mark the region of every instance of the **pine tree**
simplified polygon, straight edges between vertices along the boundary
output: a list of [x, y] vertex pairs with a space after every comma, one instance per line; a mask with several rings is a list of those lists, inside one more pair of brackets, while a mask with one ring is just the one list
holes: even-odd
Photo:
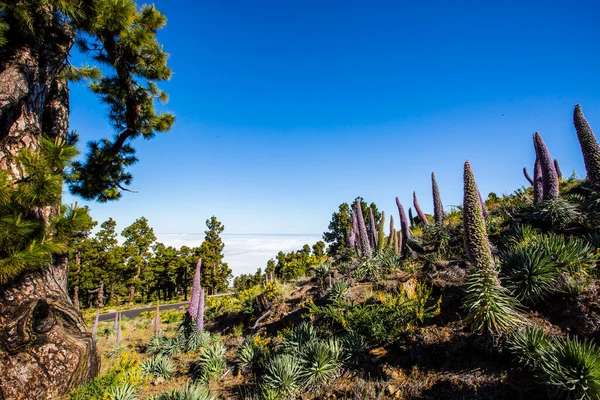
[[[104, 201], [118, 198], [132, 179], [127, 167], [136, 160], [131, 140], [137, 137], [151, 138], [155, 133], [169, 130], [174, 120], [173, 115], [157, 113], [154, 107], [155, 100], [165, 101], [168, 96], [157, 88], [157, 82], [170, 78], [170, 71], [166, 63], [167, 55], [156, 39], [156, 32], [165, 25], [165, 17], [152, 6], [137, 7], [134, 1], [94, 0], [32, 0], [28, 1], [0, 1], [0, 121], [0, 168], [18, 179], [31, 177], [17, 168], [19, 162], [15, 156], [24, 149], [39, 152], [43, 133], [53, 141], [57, 138], [67, 139], [69, 127], [69, 81], [88, 80], [91, 88], [109, 107], [108, 118], [115, 129], [115, 138], [94, 141], [85, 160], [74, 164], [69, 178], [70, 190], [86, 198]], [[90, 336], [79, 332], [85, 326], [68, 299], [66, 289], [54, 290], [57, 282], [66, 282], [66, 257], [59, 257], [60, 248], [51, 248], [50, 242], [36, 242], [37, 260], [45, 260], [43, 267], [36, 262], [28, 266], [26, 273], [10, 277], [3, 289], [18, 296], [18, 307], [3, 299], [0, 320], [19, 321], [27, 311], [20, 304], [35, 304], [41, 300], [68, 314], [68, 318], [57, 319], [57, 333], [32, 343], [20, 330], [0, 338], [0, 364], [6, 367], [0, 375], [0, 386], [6, 399], [61, 397], [71, 386], [80, 384], [97, 373], [98, 361], [94, 343]], [[50, 197], [38, 198], [39, 219], [44, 225], [60, 214], [60, 190]], [[96, 66], [75, 68], [70, 59], [76, 41], [81, 54], [87, 54]], [[58, 187], [62, 183], [63, 173], [45, 182]], [[13, 369], [11, 361], [20, 357], [31, 361]], [[18, 342], [24, 345], [7, 353], [5, 345]], [[21, 379], [22, 376], [50, 377], [54, 379]], [[56, 354], [48, 354], [48, 348], [56, 349]], [[46, 177], [50, 178], [52, 171], [48, 169]]]
[[125, 240], [123, 244], [124, 251], [127, 257], [127, 261], [124, 272], [129, 279], [129, 303], [134, 302], [136, 289], [147, 289], [147, 281], [144, 275], [152, 257], [150, 250], [156, 239], [153, 229], [149, 225], [148, 221], [144, 216], [135, 221], [128, 227], [123, 230], [122, 235]]
[[232, 276], [231, 270], [227, 264], [223, 262], [224, 253], [223, 255], [224, 244], [220, 236], [224, 230], [224, 226], [220, 223], [214, 215], [206, 221], [207, 229], [205, 232], [205, 238], [200, 248], [200, 256], [202, 260], [203, 267], [202, 272], [202, 281], [205, 287], [210, 289], [209, 294], [215, 294], [219, 291], [225, 290], [228, 286], [228, 281]]

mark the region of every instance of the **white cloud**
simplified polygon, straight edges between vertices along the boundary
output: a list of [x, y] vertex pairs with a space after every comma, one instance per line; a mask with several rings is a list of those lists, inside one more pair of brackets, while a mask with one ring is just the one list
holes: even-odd
[[[279, 251], [288, 252], [300, 249], [305, 244], [311, 245], [322, 239], [320, 234], [307, 235], [278, 235], [224, 234], [222, 237], [225, 245], [224, 252], [224, 260], [232, 270], [234, 277], [244, 273], [254, 273], [258, 267], [264, 269], [268, 260], [275, 257]], [[177, 248], [184, 246], [195, 247], [200, 245], [204, 238], [204, 234], [157, 234], [158, 240], [168, 246], [173, 246]]]

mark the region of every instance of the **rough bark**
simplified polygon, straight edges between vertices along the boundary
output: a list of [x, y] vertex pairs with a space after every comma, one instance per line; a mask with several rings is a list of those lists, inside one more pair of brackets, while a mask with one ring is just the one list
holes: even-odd
[[66, 262], [62, 261], [62, 265], [50, 266], [41, 270], [24, 274], [6, 285], [0, 288], [0, 348], [0, 398], [17, 400], [24, 399], [45, 399], [56, 398], [66, 393], [69, 388], [76, 386], [95, 376], [99, 369], [99, 362], [94, 341], [83, 322], [80, 312], [76, 310], [68, 296], [66, 276]]
[[[54, 264], [37, 271], [25, 273], [0, 288], [0, 399], [47, 399], [59, 397], [75, 386], [96, 375], [99, 369], [99, 362], [93, 338], [84, 325], [81, 315], [69, 298], [67, 290], [67, 258], [57, 256]], [[0, 61], [0, 169], [8, 170], [16, 177], [22, 177], [12, 157], [24, 149], [37, 150], [41, 133], [47, 134], [50, 138], [67, 135], [68, 125], [68, 85], [62, 74], [66, 58], [74, 40], [74, 31], [65, 23], [51, 32], [52, 38], [16, 48], [5, 59]], [[58, 213], [58, 206], [54, 205], [36, 210], [41, 220], [47, 222], [52, 215]]]

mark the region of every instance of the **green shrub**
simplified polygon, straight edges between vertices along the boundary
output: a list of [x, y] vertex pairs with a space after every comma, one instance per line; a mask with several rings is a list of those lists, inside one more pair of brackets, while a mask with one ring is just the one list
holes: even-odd
[[316, 392], [340, 374], [343, 361], [343, 354], [340, 343], [336, 339], [331, 339], [326, 341], [320, 340], [313, 340], [300, 348], [298, 357], [301, 365], [300, 377], [303, 387]]
[[346, 299], [348, 292], [348, 287], [346, 282], [342, 280], [338, 280], [333, 284], [331, 288], [328, 289], [326, 293], [326, 297], [331, 301], [335, 303], [338, 302], [342, 302]]
[[110, 400], [138, 400], [137, 393], [137, 389], [129, 384], [130, 383], [126, 383], [121, 385], [112, 387], [108, 389], [103, 399]]
[[546, 382], [550, 387], [555, 396], [567, 399], [600, 399], [600, 360], [599, 355], [600, 349], [590, 341], [586, 340], [582, 341], [576, 338], [572, 337], [561, 340], [554, 340], [547, 350], [543, 352], [541, 366]]
[[532, 303], [541, 300], [557, 290], [560, 273], [555, 262], [551, 258], [538, 243], [532, 243], [530, 244], [520, 244], [513, 247], [504, 252], [501, 257], [502, 263], [502, 279], [504, 286], [514, 294], [518, 300]]
[[284, 398], [289, 397], [299, 390], [301, 383], [301, 366], [296, 358], [289, 354], [282, 354], [273, 358], [267, 365], [264, 377], [264, 387], [270, 396], [279, 396], [275, 398]]
[[150, 358], [142, 363], [142, 371], [148, 375], [157, 376], [162, 378], [167, 379], [171, 377], [175, 371], [176, 367], [172, 360], [162, 355], [158, 354], [159, 355], [154, 355]]
[[240, 346], [237, 352], [237, 362], [240, 368], [245, 371], [256, 371], [264, 366], [269, 357], [269, 350], [267, 346], [263, 344], [263, 341], [256, 340], [256, 336], [248, 336]]
[[531, 214], [531, 218], [532, 222], [548, 229], [555, 230], [560, 230], [564, 229], [579, 219], [581, 214], [576, 205], [561, 196], [553, 199], [540, 202]]
[[221, 376], [225, 371], [226, 365], [226, 361], [225, 357], [227, 349], [221, 342], [214, 342], [203, 350], [198, 359], [192, 366], [192, 373], [194, 377], [204, 382], [209, 382], [215, 378]]
[[214, 396], [207, 387], [200, 385], [192, 383], [186, 383], [182, 388], [165, 392], [149, 397], [148, 400], [218, 400], [218, 397]]

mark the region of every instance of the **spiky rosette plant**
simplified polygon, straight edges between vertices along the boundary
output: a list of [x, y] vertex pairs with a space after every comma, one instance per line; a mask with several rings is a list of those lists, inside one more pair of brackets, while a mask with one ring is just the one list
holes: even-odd
[[373, 211], [371, 207], [369, 207], [369, 239], [371, 248], [376, 249], [377, 247], [377, 230], [374, 216]]
[[429, 223], [427, 218], [422, 210], [419, 205], [415, 191], [413, 191], [413, 203], [419, 219], [422, 224], [426, 225]]
[[355, 213], [357, 218], [359, 238], [359, 243], [361, 251], [364, 256], [368, 258], [371, 256], [371, 250], [370, 246], [366, 227], [362, 211], [361, 203], [359, 198], [357, 198], [355, 204]]
[[434, 220], [436, 224], [442, 224], [444, 217], [444, 211], [439, 190], [434, 171], [431, 175], [432, 183], [432, 193], [433, 197], [434, 215]]
[[542, 171], [541, 164], [538, 157], [536, 155], [536, 159], [534, 165], [534, 204], [538, 204], [539, 202], [543, 200], [544, 194], [544, 189]]
[[385, 226], [384, 228], [385, 220], [385, 212], [382, 211], [380, 220], [377, 231], [378, 235], [377, 240], [378, 250], [381, 250], [385, 245]]
[[574, 114], [573, 118], [576, 131], [581, 148], [588, 179], [595, 185], [600, 185], [600, 147], [595, 136], [582, 111], [581, 107], [578, 103], [574, 109]]
[[196, 318], [196, 331], [198, 332], [202, 332], [203, 330], [204, 322], [205, 300], [205, 293], [203, 288], [201, 286], [199, 295], [198, 308]]
[[465, 249], [470, 265], [467, 282], [467, 293], [463, 304], [468, 311], [467, 319], [471, 324], [473, 331], [495, 333], [510, 331], [521, 322], [522, 318], [518, 311], [518, 304], [499, 283], [498, 272], [494, 264], [487, 235], [478, 188], [469, 162], [466, 160], [464, 167], [464, 183], [463, 222]]
[[559, 183], [557, 173], [555, 169], [553, 160], [550, 156], [548, 149], [540, 134], [537, 131], [534, 135], [534, 146], [535, 144], [542, 172], [543, 186], [543, 200], [550, 200], [559, 197]]
[[560, 166], [557, 159], [554, 159], [554, 165], [559, 181], [563, 178], [562, 171], [561, 172]]
[[528, 173], [527, 168], [525, 167], [523, 167], [523, 173], [525, 177], [532, 186], [534, 186], [534, 181]]
[[[398, 197], [396, 197], [396, 202], [399, 212], [400, 219], [401, 225], [401, 231], [403, 240], [408, 240], [411, 236], [407, 219], [406, 214], [402, 205]], [[403, 246], [399, 246], [401, 251]]]
[[191, 317], [195, 317], [197, 313], [198, 309], [199, 298], [201, 286], [201, 264], [202, 260], [200, 258], [196, 265], [195, 273], [193, 279], [192, 286], [191, 297], [189, 305], [187, 312]]

